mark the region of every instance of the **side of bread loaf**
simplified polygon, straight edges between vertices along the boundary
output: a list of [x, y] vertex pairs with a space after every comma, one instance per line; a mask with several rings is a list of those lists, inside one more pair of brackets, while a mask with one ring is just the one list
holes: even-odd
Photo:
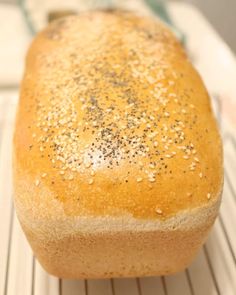
[[220, 203], [223, 180], [221, 140], [211, 108], [209, 97], [201, 79], [192, 66], [181, 46], [172, 34], [162, 23], [125, 12], [107, 12], [95, 11], [55, 21], [35, 38], [27, 55], [25, 75], [22, 83], [14, 139], [14, 170], [15, 202], [17, 214], [28, 239], [37, 257], [46, 270], [59, 277], [76, 278], [92, 278], [121, 276], [159, 275], [173, 273], [184, 268], [189, 264], [204, 241], [217, 215]]

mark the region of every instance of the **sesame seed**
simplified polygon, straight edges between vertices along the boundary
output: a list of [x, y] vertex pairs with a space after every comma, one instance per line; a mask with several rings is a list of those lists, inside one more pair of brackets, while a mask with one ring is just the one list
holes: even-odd
[[45, 177], [47, 176], [47, 173], [44, 173], [41, 175], [43, 179]]
[[85, 164], [85, 168], [89, 168], [91, 165], [91, 163], [90, 162], [86, 162]]
[[141, 177], [139, 177], [136, 179], [138, 183], [139, 182], [140, 182], [144, 179]]
[[197, 162], [199, 162], [199, 159], [196, 157], [194, 157], [194, 160]]
[[155, 131], [154, 133], [148, 134], [149, 139], [150, 138], [154, 138], [156, 135]]
[[148, 179], [150, 183], [151, 182], [155, 182], [156, 179], [153, 177], [152, 177]]
[[178, 96], [174, 93], [171, 93], [170, 92], [169, 97], [175, 97]]
[[173, 156], [169, 154], [166, 154], [165, 157], [167, 158], [171, 158]]
[[154, 143], [154, 147], [157, 147], [158, 146], [158, 142], [156, 140]]
[[207, 196], [208, 201], [211, 197], [211, 194], [209, 192], [207, 195]]
[[70, 175], [68, 178], [68, 180], [73, 180], [74, 176], [73, 178], [73, 175]]
[[188, 158], [189, 160], [189, 156], [186, 155], [182, 157], [187, 160]]
[[186, 152], [188, 156], [192, 153], [191, 152], [189, 149], [185, 150], [185, 152]]
[[92, 179], [90, 179], [88, 183], [91, 185], [92, 183], [93, 185], [94, 180]]
[[82, 96], [80, 99], [81, 102], [85, 102], [85, 100]]
[[203, 176], [203, 174], [201, 173], [199, 173], [199, 177], [202, 178]]
[[192, 194], [193, 193], [189, 192], [187, 194], [188, 197], [192, 196]]
[[150, 84], [154, 84], [156, 80], [152, 77], [150, 75], [149, 77], [148, 75], [147, 80]]
[[38, 179], [35, 181], [35, 185], [38, 186], [40, 182]]
[[165, 117], [169, 117], [171, 115], [167, 112], [164, 113]]
[[60, 170], [60, 174], [63, 175], [66, 173], [62, 170], [61, 172]]
[[94, 174], [96, 173], [92, 170], [90, 174], [92, 176], [96, 175]]
[[44, 150], [44, 149], [41, 145], [40, 148], [39, 148], [42, 153]]
[[162, 215], [163, 213], [163, 212], [160, 208], [156, 208], [155, 210], [157, 214]]
[[32, 137], [35, 138], [36, 136], [35, 132], [34, 134], [33, 132]]

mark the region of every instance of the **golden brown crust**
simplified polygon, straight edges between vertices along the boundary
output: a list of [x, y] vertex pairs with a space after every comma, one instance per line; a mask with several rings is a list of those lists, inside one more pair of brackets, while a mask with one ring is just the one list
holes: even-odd
[[[148, 218], [164, 218], [172, 215], [181, 210], [195, 208], [208, 202], [207, 196], [215, 198], [220, 189], [222, 174], [221, 143], [211, 109], [207, 92], [200, 78], [187, 59], [182, 49], [170, 32], [159, 23], [127, 14], [97, 12], [60, 20], [51, 25], [34, 40], [27, 57], [26, 71], [21, 89], [21, 98], [17, 120], [15, 138], [16, 164], [24, 180], [26, 174], [31, 176], [31, 182], [35, 187], [35, 193], [39, 194], [44, 185], [56, 195], [54, 196], [64, 203], [64, 210], [69, 215], [93, 214], [97, 215], [116, 214], [126, 211], [137, 217]], [[160, 209], [161, 214], [156, 213]]]
[[[51, 264], [54, 254], [53, 246], [67, 245], [67, 239], [83, 240], [80, 235], [106, 233], [111, 239], [111, 251], [120, 232], [134, 232], [136, 243], [145, 246], [142, 233], [153, 235], [164, 246], [168, 247], [169, 239], [162, 240], [162, 234], [173, 237], [175, 230], [189, 234], [189, 243], [177, 244], [174, 255], [178, 257], [180, 248], [187, 248], [195, 241], [197, 246], [186, 252], [186, 256], [174, 266], [166, 255], [171, 271], [184, 267], [204, 240], [209, 229], [217, 214], [220, 201], [223, 179], [221, 142], [207, 92], [201, 79], [188, 60], [181, 46], [167, 28], [161, 23], [122, 12], [90, 12], [82, 15], [68, 17], [53, 23], [36, 37], [27, 56], [25, 75], [22, 84], [14, 140], [14, 162], [15, 200], [18, 216], [36, 253], [45, 265]], [[82, 270], [74, 267], [69, 277], [83, 277]], [[165, 273], [165, 269], [161, 266], [147, 273]], [[52, 243], [52, 248], [44, 252], [41, 247], [45, 243]], [[60, 255], [66, 258], [66, 246], [60, 246]], [[134, 270], [131, 274], [141, 274], [138, 265], [133, 265]], [[98, 270], [93, 276], [105, 276], [104, 271]], [[150, 249], [156, 248], [150, 239]], [[122, 245], [119, 251], [126, 251]], [[117, 268], [117, 276], [122, 274]], [[127, 253], [132, 252], [132, 246]]]

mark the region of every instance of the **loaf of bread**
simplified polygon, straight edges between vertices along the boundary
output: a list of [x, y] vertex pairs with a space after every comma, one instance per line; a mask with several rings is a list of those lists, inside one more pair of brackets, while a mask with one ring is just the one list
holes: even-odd
[[55, 21], [35, 38], [29, 50], [26, 61], [26, 68], [22, 84], [14, 137], [14, 171], [15, 205], [18, 217], [28, 240], [38, 260], [49, 273], [62, 278], [94, 278], [163, 275], [177, 272], [188, 266], [205, 240], [217, 216], [221, 198], [223, 178], [221, 141], [207, 91], [200, 77], [189, 61], [182, 47], [170, 31], [160, 22], [126, 12], [114, 12], [93, 11]]

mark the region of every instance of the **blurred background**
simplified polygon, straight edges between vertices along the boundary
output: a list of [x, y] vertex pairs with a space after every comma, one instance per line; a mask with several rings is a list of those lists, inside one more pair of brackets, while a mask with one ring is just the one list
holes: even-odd
[[[190, 3], [196, 6], [205, 16], [211, 24], [215, 27], [218, 32], [233, 50], [236, 53], [236, 33], [232, 30], [235, 26], [235, 22], [236, 2], [235, 0], [177, 0], [165, 0], [162, 2], [183, 2]], [[26, 2], [30, 6], [30, 2], [37, 7], [39, 5], [46, 6], [48, 5], [52, 7], [56, 8], [58, 2], [61, 7], [67, 8], [66, 6], [70, 7], [72, 2], [76, 3], [77, 2], [92, 3], [101, 2], [103, 3], [129, 2], [129, 0], [123, 1], [103, 1], [105, 0], [95, 1], [88, 0], [82, 1], [67, 1], [59, 0], [45, 1], [30, 0], [26, 1], [8, 0], [0, 0], [0, 4], [3, 3], [10, 4], [14, 4], [22, 2]], [[154, 0], [153, 2], [158, 2], [158, 0]], [[45, 5], [47, 1], [52, 3], [49, 3]]]
[[[179, 38], [183, 43], [187, 44], [183, 30], [180, 30], [173, 20], [168, 7], [174, 3], [190, 4], [197, 8], [205, 17], [233, 52], [236, 52], [236, 35], [234, 30], [235, 24], [236, 1], [234, 0], [136, 0], [66, 0], [68, 1], [59, 0], [0, 0], [0, 41], [1, 45], [0, 54], [0, 81], [0, 85], [10, 85], [19, 84], [20, 78], [22, 76], [24, 56], [30, 41], [36, 32], [40, 30], [51, 20], [55, 18], [93, 8], [100, 8], [115, 7], [134, 10], [142, 14], [153, 14], [159, 16], [170, 25]], [[195, 27], [199, 24], [191, 24]]]
[[193, 4], [195, 6], [200, 10], [217, 31], [225, 41], [231, 47], [234, 52], [236, 52], [236, 32], [235, 30], [236, 20], [235, 16], [236, 12], [236, 1], [234, 0], [184, 0], [184, 2]]

